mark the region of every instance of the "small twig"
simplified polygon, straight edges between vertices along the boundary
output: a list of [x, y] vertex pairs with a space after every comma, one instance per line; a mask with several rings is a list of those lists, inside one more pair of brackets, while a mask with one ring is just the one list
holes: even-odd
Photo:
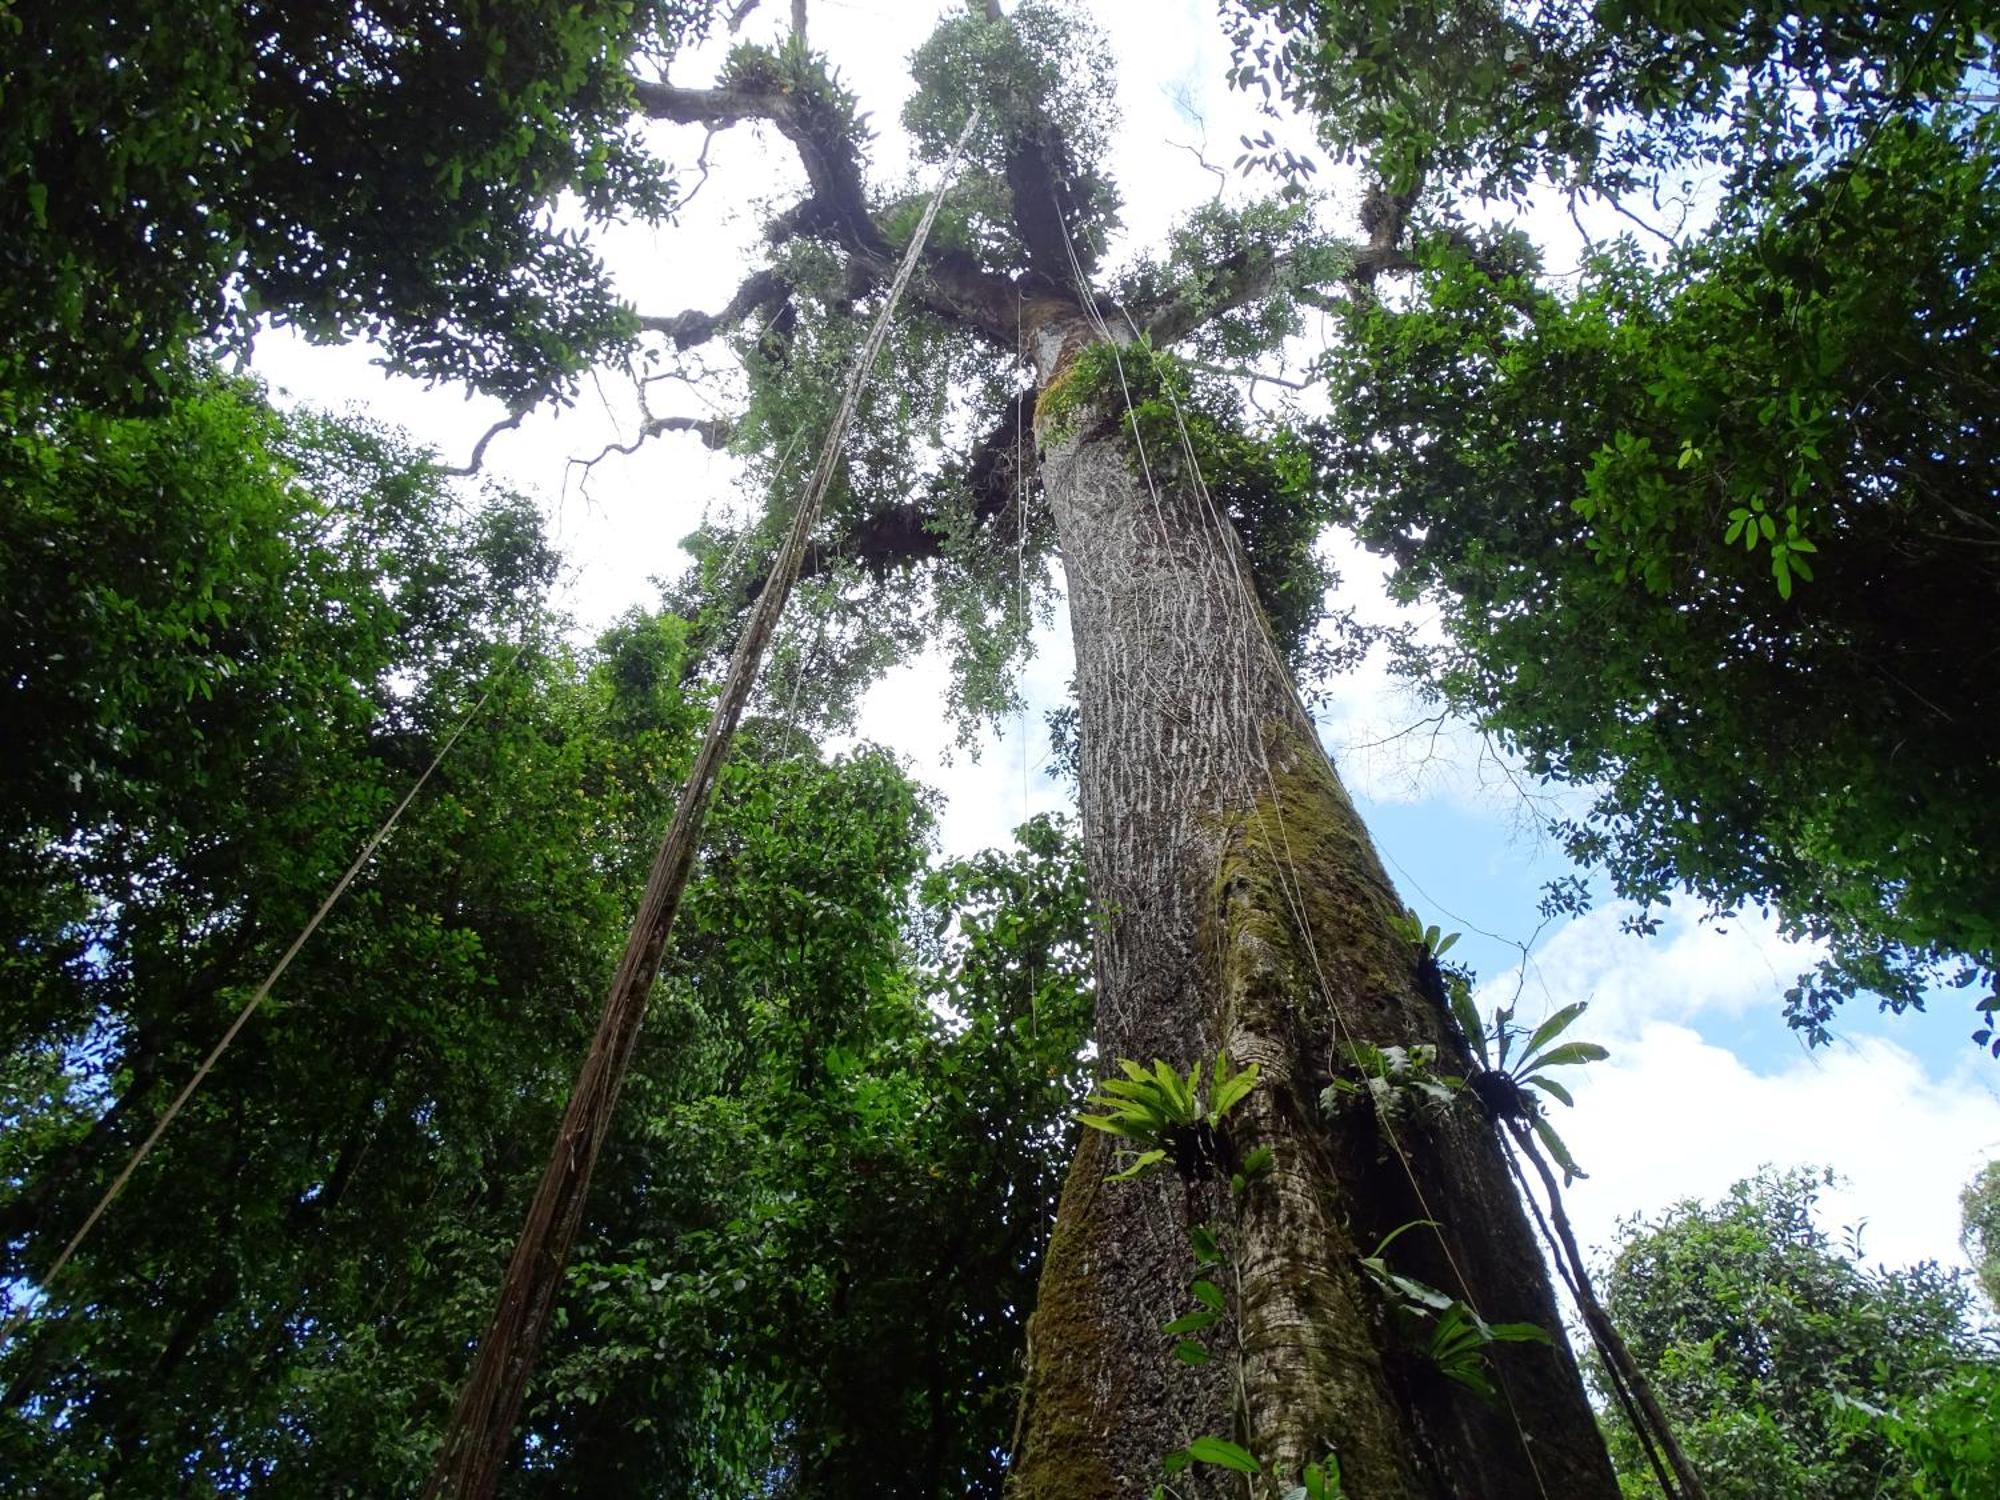
[[1251, 369], [1219, 365], [1202, 361], [1188, 360], [1188, 367], [1208, 373], [1252, 383], [1268, 383], [1294, 391], [1302, 392], [1312, 389], [1317, 382], [1300, 381]]
[[568, 473], [581, 469], [585, 477], [579, 481], [579, 492], [588, 498], [588, 477], [598, 464], [614, 454], [632, 456], [650, 439], [671, 432], [693, 432], [706, 448], [713, 452], [725, 448], [735, 431], [735, 422], [725, 416], [703, 419], [678, 416], [647, 419], [634, 439], [606, 444], [590, 459], [571, 457], [566, 464], [565, 490]]
[[[1656, 237], [1671, 248], [1679, 248], [1678, 231], [1670, 233], [1653, 225], [1628, 208], [1614, 195], [1606, 194], [1604, 200], [1613, 210]], [[1683, 224], [1686, 219], [1683, 213]]]
[[705, 132], [703, 145], [695, 163], [700, 173], [699, 179], [691, 190], [673, 206], [676, 214], [684, 210], [694, 199], [709, 180], [710, 174], [709, 152], [719, 128], [711, 125]]

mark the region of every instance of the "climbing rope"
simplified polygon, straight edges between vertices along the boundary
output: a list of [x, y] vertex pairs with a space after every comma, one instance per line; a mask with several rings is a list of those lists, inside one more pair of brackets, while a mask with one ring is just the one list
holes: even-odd
[[49, 1288], [102, 1220], [110, 1207], [141, 1167], [179, 1113], [216, 1066], [308, 942], [469, 727], [479, 717], [504, 678], [518, 662], [524, 648], [518, 645], [511, 656], [496, 670], [480, 698], [456, 726], [424, 770], [365, 844], [316, 910], [156, 1122], [150, 1131], [0, 1332], [0, 1348], [45, 1304]]

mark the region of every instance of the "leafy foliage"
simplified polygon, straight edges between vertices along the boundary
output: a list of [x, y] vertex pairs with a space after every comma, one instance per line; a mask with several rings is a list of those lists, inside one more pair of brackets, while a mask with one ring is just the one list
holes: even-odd
[[[1022, 217], [1049, 214], [1051, 227], [1071, 239], [1079, 268], [1093, 266], [1117, 225], [1118, 194], [1102, 166], [1116, 120], [1114, 71], [1109, 47], [1078, 6], [1066, 0], [1023, 0], [999, 20], [989, 17], [983, 0], [966, 0], [957, 16], [947, 16], [910, 60], [916, 89], [903, 113], [921, 160], [939, 163], [948, 153], [976, 105], [983, 118], [967, 147], [969, 163], [951, 194], [966, 249], [985, 269], [1009, 273], [1029, 270], [1028, 253], [1017, 228]], [[1045, 173], [1026, 173], [1008, 163], [1024, 147], [1050, 154]]]
[[1404, 1224], [1383, 1237], [1371, 1255], [1360, 1258], [1363, 1269], [1389, 1299], [1393, 1313], [1407, 1325], [1425, 1359], [1439, 1372], [1490, 1403], [1499, 1401], [1499, 1392], [1487, 1372], [1486, 1352], [1494, 1343], [1554, 1343], [1550, 1334], [1539, 1326], [1523, 1322], [1490, 1323], [1468, 1304], [1419, 1279], [1391, 1269], [1384, 1255], [1397, 1237], [1413, 1229], [1437, 1227], [1435, 1221], [1421, 1220]]
[[1171, 1156], [1183, 1174], [1195, 1173], [1222, 1160], [1216, 1132], [1230, 1111], [1255, 1089], [1260, 1068], [1256, 1062], [1239, 1072], [1224, 1050], [1217, 1053], [1209, 1083], [1204, 1083], [1205, 1064], [1198, 1060], [1184, 1076], [1158, 1058], [1149, 1069], [1127, 1058], [1118, 1063], [1125, 1077], [1102, 1080], [1086, 1104], [1102, 1113], [1077, 1115], [1078, 1123], [1134, 1143], [1138, 1150], [1117, 1179], [1132, 1179]]
[[1973, 1263], [1975, 1275], [1990, 1304], [2000, 1310], [2000, 1162], [1989, 1162], [1964, 1189], [1960, 1198], [1962, 1232], [1961, 1243]]
[[1652, 908], [1688, 889], [1716, 912], [1775, 905], [1788, 932], [1827, 943], [1831, 956], [1789, 996], [1792, 1022], [1822, 1040], [1836, 1005], [1863, 990], [1898, 1008], [1919, 1003], [1928, 984], [1991, 984], [1996, 952], [1994, 863], [2000, 784], [1960, 730], [1992, 716], [1988, 674], [1964, 669], [1990, 634], [1984, 621], [1994, 586], [1990, 446], [1981, 420], [2000, 315], [1994, 271], [2000, 197], [1990, 122], [1891, 120], [1851, 158], [1785, 182], [1659, 267], [1624, 246], [1593, 262], [1573, 296], [1543, 288], [1516, 242], [1433, 241], [1410, 308], [1359, 307], [1332, 362], [1337, 417], [1324, 436], [1330, 479], [1365, 543], [1394, 559], [1396, 593], [1441, 605], [1447, 643], [1405, 659], [1433, 690], [1514, 746], [1533, 773], [1592, 785], [1595, 806], [1558, 830], [1573, 857], [1606, 867], [1619, 894]]
[[1855, 148], [1889, 115], [1949, 93], [1991, 64], [1995, 17], [1987, 6], [1940, 9], [1898, 0], [1801, 9], [1774, 3], [1697, 4], [1682, 0], [1566, 1], [1528, 5], [1499, 0], [1378, 0], [1332, 8], [1306, 0], [1225, 0], [1235, 42], [1235, 84], [1280, 92], [1312, 108], [1329, 140], [1348, 157], [1361, 156], [1399, 193], [1431, 176], [1480, 198], [1522, 198], [1537, 181], [1658, 204], [1703, 172], [1720, 171], [1729, 190], [1755, 192], [1802, 163]]
[[[317, 418], [279, 418], [242, 387], [208, 381], [148, 418], [64, 417], [13, 439], [0, 546], [10, 718], [32, 752], [9, 760], [3, 911], [9, 996], [0, 1061], [0, 1227], [10, 1288], [38, 1270], [376, 821], [487, 684], [495, 694], [363, 878], [216, 1071], [1, 1362], [0, 1467], [55, 1493], [402, 1493], [424, 1469], [469, 1337], [480, 1327], [704, 706], [682, 619], [635, 613], [586, 652], [561, 647], [538, 598], [553, 565], [529, 510], [506, 496], [462, 514], [433, 469], [385, 432]], [[529, 1407], [513, 1494], [997, 1494], [1016, 1358], [1082, 1083], [1089, 921], [1069, 830], [1051, 821], [1024, 828], [1021, 848], [927, 870], [924, 798], [879, 751], [826, 760], [768, 721], [749, 725], [723, 785], [563, 1308], [562, 1326]]]
[[[1998, 1384], [1992, 1350], [1971, 1325], [1969, 1293], [1961, 1277], [1927, 1262], [1899, 1270], [1862, 1268], [1854, 1248], [1842, 1254], [1815, 1221], [1819, 1177], [1766, 1171], [1712, 1205], [1684, 1202], [1654, 1221], [1628, 1223], [1605, 1282], [1605, 1302], [1711, 1494], [1726, 1498], [1969, 1494], [1980, 1464], [1991, 1468], [1990, 1443], [1972, 1435]], [[1614, 1405], [1606, 1407], [1609, 1436], [1630, 1494], [1656, 1495], [1634, 1440]], [[1880, 1423], [1852, 1420], [1857, 1405], [1907, 1413], [1908, 1429], [1897, 1439]]]
[[706, 19], [706, 3], [427, 0], [414, 6], [305, 0], [274, 6], [219, 0], [167, 6], [128, 1], [116, 5], [10, 7], [0, 23], [12, 59], [0, 153], [9, 173], [0, 216], [0, 322], [10, 383], [120, 405], [151, 401], [190, 340], [246, 340], [261, 313], [322, 339], [375, 335], [401, 367], [517, 400], [567, 384], [635, 332], [582, 235], [549, 222], [558, 197], [571, 193], [589, 221], [668, 212], [672, 185], [632, 129], [628, 60], [637, 48], [664, 52]]

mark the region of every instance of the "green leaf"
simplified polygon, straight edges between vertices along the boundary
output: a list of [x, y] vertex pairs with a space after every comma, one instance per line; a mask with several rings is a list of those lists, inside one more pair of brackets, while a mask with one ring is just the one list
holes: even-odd
[[[1232, 1107], [1254, 1090], [1259, 1076], [1259, 1065], [1253, 1062], [1246, 1070], [1218, 1082], [1213, 1105], [1209, 1117], [1211, 1124], [1219, 1123]], [[1226, 1064], [1226, 1058], [1218, 1056], [1218, 1071]]]
[[1398, 1226], [1383, 1237], [1375, 1247], [1371, 1258], [1379, 1261], [1387, 1247], [1403, 1234], [1413, 1229], [1427, 1227], [1435, 1229], [1439, 1227], [1438, 1221], [1431, 1219], [1414, 1219]]
[[1183, 1339], [1176, 1344], [1172, 1352], [1174, 1358], [1189, 1366], [1200, 1366], [1206, 1364], [1211, 1358], [1208, 1350], [1202, 1345], [1192, 1340]]
[[1261, 1473], [1261, 1465], [1247, 1449], [1226, 1440], [1210, 1436], [1205, 1436], [1196, 1439], [1188, 1445], [1186, 1451], [1194, 1460], [1225, 1468], [1237, 1473], [1252, 1475]]
[[1523, 1075], [1551, 1067], [1580, 1065], [1605, 1060], [1609, 1055], [1608, 1050], [1601, 1045], [1578, 1041], [1563, 1044], [1528, 1062], [1522, 1070]]
[[1524, 1053], [1525, 1057], [1532, 1057], [1548, 1042], [1555, 1038], [1587, 1010], [1588, 1001], [1579, 1001], [1560, 1009], [1546, 1019], [1531, 1036]]
[[1448, 997], [1454, 1016], [1467, 1040], [1476, 1053], [1482, 1066], [1489, 1064], [1485, 1033], [1468, 984], [1460, 982], [1448, 984]]
[[1567, 1106], [1574, 1107], [1574, 1100], [1567, 1088], [1553, 1080], [1532, 1075], [1524, 1080], [1527, 1085], [1537, 1088], [1557, 1099]]
[[1175, 1336], [1199, 1332], [1215, 1324], [1223, 1316], [1220, 1312], [1204, 1308], [1191, 1311], [1170, 1322], [1163, 1327], [1163, 1333]]
[[1502, 1322], [1482, 1325], [1490, 1340], [1496, 1342], [1536, 1343], [1553, 1347], [1555, 1339], [1540, 1325], [1528, 1322]]
[[1105, 1181], [1126, 1181], [1135, 1179], [1156, 1164], [1166, 1158], [1167, 1152], [1162, 1149], [1154, 1149], [1139, 1153], [1125, 1170], [1107, 1175]]
[[1205, 1225], [1196, 1225], [1189, 1231], [1190, 1243], [1197, 1262], [1203, 1264], [1216, 1264], [1223, 1261], [1224, 1256], [1212, 1230]]
[[1566, 1187], [1575, 1180], [1584, 1179], [1589, 1175], [1578, 1167], [1565, 1144], [1544, 1115], [1537, 1111], [1532, 1123], [1535, 1133], [1563, 1171]]
[[1191, 1286], [1191, 1294], [1204, 1306], [1219, 1312], [1226, 1309], [1226, 1299], [1224, 1293], [1212, 1281], [1197, 1279]]

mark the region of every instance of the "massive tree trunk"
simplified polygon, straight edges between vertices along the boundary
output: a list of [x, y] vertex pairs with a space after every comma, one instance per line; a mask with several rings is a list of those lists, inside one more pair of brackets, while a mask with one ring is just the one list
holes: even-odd
[[[1618, 1493], [1547, 1280], [1491, 1127], [1469, 1090], [1449, 1110], [1386, 1124], [1364, 1107], [1329, 1120], [1317, 1101], [1352, 1042], [1436, 1045], [1447, 1062], [1465, 1056], [1448, 1019], [1418, 976], [1418, 953], [1390, 924], [1400, 905], [1295, 693], [1249, 586], [1247, 559], [1180, 452], [1136, 452], [1116, 391], [1071, 391], [1037, 435], [1067, 579], [1082, 717], [1082, 809], [1089, 880], [1104, 917], [1097, 955], [1097, 1045], [1105, 1061], [1163, 1059], [1183, 1070], [1225, 1047], [1238, 1067], [1259, 1063], [1262, 1083], [1225, 1121], [1228, 1152], [1270, 1147], [1275, 1165], [1243, 1192], [1164, 1167], [1135, 1182], [1107, 1182], [1113, 1142], [1088, 1130], [1067, 1181], [1033, 1319], [1023, 1431], [1011, 1492], [1019, 1500], [1128, 1500], [1151, 1493], [1165, 1455], [1206, 1434], [1247, 1446], [1265, 1466], [1257, 1482], [1203, 1464], [1170, 1483], [1176, 1495], [1278, 1495], [1297, 1483], [1304, 1463], [1335, 1454], [1350, 1497], [1610, 1497]], [[1556, 1342], [1492, 1347], [1493, 1403], [1450, 1381], [1415, 1346], [1360, 1261], [1396, 1227], [1428, 1218], [1440, 1228], [1403, 1233], [1387, 1254], [1396, 1269], [1464, 1299], [1489, 1321], [1532, 1321]], [[1076, 307], [1051, 303], [1033, 310], [1031, 347], [1045, 399], [1099, 335]], [[1175, 1359], [1162, 1325], [1193, 1306], [1188, 1285], [1199, 1273], [1229, 1287], [1232, 1319], [1204, 1334], [1216, 1358], [1192, 1369]], [[1226, 1267], [1198, 1273], [1188, 1230], [1214, 1224], [1231, 1250]]]

